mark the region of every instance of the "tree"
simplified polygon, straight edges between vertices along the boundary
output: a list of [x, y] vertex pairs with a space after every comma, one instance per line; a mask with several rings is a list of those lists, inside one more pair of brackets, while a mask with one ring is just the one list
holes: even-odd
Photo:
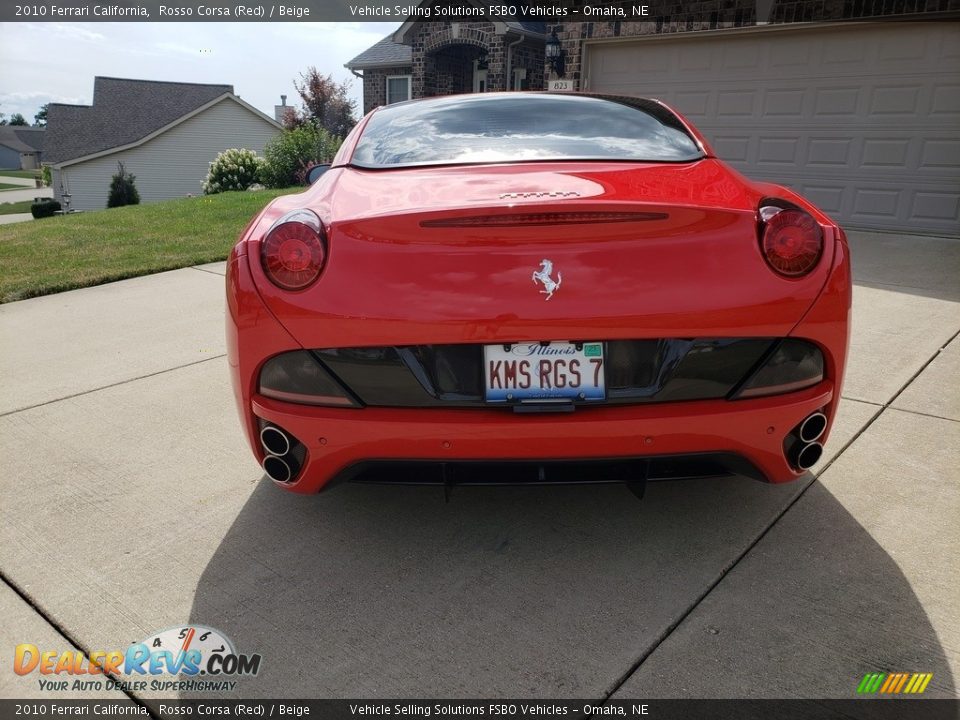
[[40, 108], [34, 117], [34, 125], [38, 127], [45, 127], [47, 123], [48, 104], [43, 104]]
[[12, 126], [25, 126], [28, 124], [26, 120], [21, 113], [15, 113], [10, 116], [9, 124]]
[[134, 184], [135, 176], [126, 171], [122, 162], [118, 162], [118, 172], [112, 177], [107, 205], [108, 208], [139, 204], [140, 200], [139, 194]]
[[311, 66], [306, 72], [300, 75], [301, 83], [293, 82], [303, 101], [303, 111], [299, 114], [287, 113], [286, 124], [290, 127], [300, 125], [308, 122], [325, 130], [334, 136], [342, 138], [346, 136], [356, 122], [354, 115], [355, 102], [348, 98], [349, 84], [336, 82], [331, 75], [321, 75], [315, 67]]

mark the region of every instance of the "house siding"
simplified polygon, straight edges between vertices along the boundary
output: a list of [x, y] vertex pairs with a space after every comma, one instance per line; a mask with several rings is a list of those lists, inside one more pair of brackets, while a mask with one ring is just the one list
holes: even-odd
[[16, 170], [20, 169], [20, 151], [2, 146], [0, 146], [0, 169], [11, 170]]
[[143, 203], [202, 194], [202, 184], [211, 163], [219, 152], [231, 148], [246, 148], [261, 153], [267, 142], [281, 131], [277, 127], [228, 98], [139, 146], [62, 168], [55, 178], [54, 189], [56, 197], [60, 200], [63, 190], [72, 193], [71, 208], [78, 210], [98, 210], [106, 207], [111, 178], [117, 171], [117, 163], [122, 162], [126, 170], [136, 177], [136, 186]]
[[58, 191], [61, 186], [61, 172], [58, 168], [51, 166], [51, 187], [54, 188], [54, 198], [62, 203], [62, 197]]

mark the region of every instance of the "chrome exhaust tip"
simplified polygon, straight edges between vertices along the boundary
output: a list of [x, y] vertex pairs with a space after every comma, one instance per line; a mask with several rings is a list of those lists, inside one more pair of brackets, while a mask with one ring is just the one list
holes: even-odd
[[823, 446], [817, 442], [812, 442], [801, 449], [797, 457], [796, 463], [798, 468], [802, 470], [807, 470], [817, 463], [821, 458], [823, 451]]
[[823, 434], [827, 426], [827, 418], [823, 412], [815, 412], [809, 416], [801, 423], [798, 434], [801, 440], [805, 443], [811, 443], [819, 439]]
[[292, 478], [292, 471], [289, 465], [282, 458], [272, 455], [268, 455], [264, 460], [262, 466], [265, 473], [274, 481], [285, 483], [289, 482]]
[[290, 451], [291, 447], [290, 439], [283, 431], [276, 427], [267, 425], [263, 428], [260, 433], [261, 444], [267, 453], [274, 456], [284, 456]]

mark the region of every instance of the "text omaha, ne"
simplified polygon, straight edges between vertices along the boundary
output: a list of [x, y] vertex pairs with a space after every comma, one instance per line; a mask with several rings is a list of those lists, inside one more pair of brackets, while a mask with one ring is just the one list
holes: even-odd
[[351, 16], [383, 18], [381, 17], [434, 19], [439, 18], [503, 18], [526, 17], [530, 18], [595, 17], [625, 19], [631, 17], [648, 17], [650, 13], [648, 5], [634, 5], [629, 8], [600, 5], [586, 5], [580, 8], [570, 8], [551, 5], [490, 5], [480, 7], [447, 5], [349, 5]]

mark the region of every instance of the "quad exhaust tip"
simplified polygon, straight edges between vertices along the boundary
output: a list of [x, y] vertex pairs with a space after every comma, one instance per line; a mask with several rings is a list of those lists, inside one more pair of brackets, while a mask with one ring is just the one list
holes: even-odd
[[292, 470], [286, 461], [279, 457], [272, 455], [268, 455], [264, 460], [262, 466], [265, 473], [274, 481], [286, 483], [292, 479]]
[[279, 457], [285, 455], [291, 450], [291, 445], [289, 437], [281, 430], [274, 426], [265, 426], [260, 433], [260, 438], [262, 445], [268, 454]]
[[818, 442], [812, 442], [801, 449], [797, 457], [797, 466], [802, 470], [807, 470], [817, 463], [821, 457], [823, 452], [823, 446]]
[[823, 412], [815, 412], [809, 416], [801, 423], [798, 434], [801, 440], [805, 443], [812, 443], [820, 438], [826, 429], [827, 425], [827, 418]]

